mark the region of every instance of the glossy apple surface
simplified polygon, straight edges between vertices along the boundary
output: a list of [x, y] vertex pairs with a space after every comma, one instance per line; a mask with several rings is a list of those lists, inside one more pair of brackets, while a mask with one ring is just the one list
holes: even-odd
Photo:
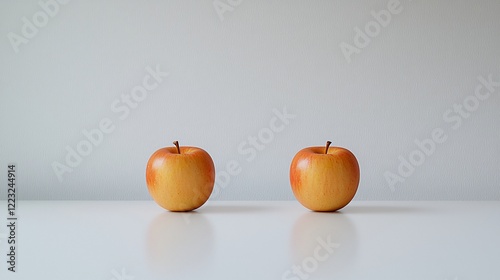
[[359, 166], [356, 158], [349, 150], [339, 147], [330, 147], [328, 142], [326, 147], [310, 147], [300, 150], [293, 159], [290, 168], [290, 181], [292, 190], [296, 198], [302, 205], [311, 210], [316, 211], [335, 211], [340, 209], [347, 205], [353, 198], [358, 188], [360, 176]]
[[207, 201], [212, 192], [215, 179], [215, 169], [213, 161], [209, 154], [204, 150], [200, 148], [187, 146], [181, 147], [167, 147], [157, 150], [150, 158], [147, 164], [146, 173], [146, 181], [150, 195], [162, 207], [171, 211], [190, 211], [200, 207]]

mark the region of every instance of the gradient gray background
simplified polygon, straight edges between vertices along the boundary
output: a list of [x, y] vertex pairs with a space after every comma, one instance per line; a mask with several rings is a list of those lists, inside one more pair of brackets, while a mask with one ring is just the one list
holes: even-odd
[[[73, 1], [59, 7], [59, 11], [16, 53], [9, 40], [9, 31], [21, 35], [24, 17], [31, 21], [34, 14], [42, 10], [37, 1], [2, 1], [0, 5], [0, 127], [0, 194], [6, 198], [6, 164], [17, 163], [18, 199], [150, 199], [145, 182], [145, 167], [150, 154], [178, 139], [181, 144], [203, 147], [213, 158], [219, 175], [231, 161], [240, 163], [241, 171], [211, 198], [223, 200], [293, 200], [288, 177], [290, 160], [299, 149], [332, 140], [334, 145], [349, 148], [360, 162], [361, 178], [356, 200], [500, 200], [500, 87], [454, 130], [442, 114], [473, 94], [480, 76], [500, 81], [500, 1], [400, 1], [402, 10], [348, 63], [340, 48], [342, 42], [353, 45], [356, 26], [362, 29], [374, 18], [369, 12], [387, 9], [387, 1], [243, 1], [219, 17], [212, 1]], [[103, 118], [110, 118], [116, 127], [79, 165], [60, 182], [51, 167], [54, 161], [65, 163], [66, 145], [74, 148], [84, 137], [81, 130], [97, 128]], [[413, 140], [429, 138], [434, 128], [442, 128], [448, 137], [404, 182], [396, 184], [392, 190], [384, 177], [386, 171], [397, 173], [400, 156], [406, 157], [417, 148]], [[170, 74], [123, 121], [111, 109], [112, 102], [139, 84], [147, 74], [145, 67], [157, 67]], [[285, 109], [295, 116], [251, 161], [237, 147], [268, 127], [275, 110]]]

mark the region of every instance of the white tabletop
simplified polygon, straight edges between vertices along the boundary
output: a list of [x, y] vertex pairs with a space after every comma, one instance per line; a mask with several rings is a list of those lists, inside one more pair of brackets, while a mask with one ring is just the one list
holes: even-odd
[[0, 279], [100, 279], [104, 280], [191, 279], [423, 279], [431, 280], [500, 279], [500, 202], [353, 202], [338, 213], [315, 213], [304, 208], [297, 202], [210, 202], [193, 213], [172, 213], [163, 210], [152, 201], [91, 202], [87, 201], [17, 201], [17, 273], [8, 272], [5, 260], [7, 252], [7, 204], [1, 200], [0, 207], [1, 226], [0, 230], [1, 244]]

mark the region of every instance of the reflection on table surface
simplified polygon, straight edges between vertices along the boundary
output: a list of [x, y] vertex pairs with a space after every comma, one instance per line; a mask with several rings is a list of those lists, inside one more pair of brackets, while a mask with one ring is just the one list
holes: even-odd
[[[192, 213], [174, 213], [165, 211], [151, 201], [130, 202], [46, 201], [20, 201], [18, 212], [18, 270], [16, 274], [8, 273], [4, 263], [0, 268], [0, 279], [115, 279], [131, 277], [135, 279], [376, 279], [498, 279], [500, 268], [496, 263], [500, 258], [500, 202], [353, 202], [341, 211], [333, 213], [318, 213], [309, 211], [296, 202], [211, 202]], [[7, 250], [6, 233], [4, 227], [0, 232], [0, 247], [2, 255]], [[0, 209], [7, 206], [2, 200]], [[6, 220], [5, 213], [0, 218]]]

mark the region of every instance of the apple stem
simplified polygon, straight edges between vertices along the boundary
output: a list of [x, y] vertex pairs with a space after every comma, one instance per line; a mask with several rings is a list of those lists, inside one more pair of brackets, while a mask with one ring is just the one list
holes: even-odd
[[329, 146], [330, 146], [332, 142], [331, 141], [327, 141], [326, 143], [325, 154], [329, 153], [328, 152]]
[[174, 141], [173, 144], [176, 146], [178, 154], [182, 154], [181, 153], [179, 145], [179, 142], [178, 141]]

